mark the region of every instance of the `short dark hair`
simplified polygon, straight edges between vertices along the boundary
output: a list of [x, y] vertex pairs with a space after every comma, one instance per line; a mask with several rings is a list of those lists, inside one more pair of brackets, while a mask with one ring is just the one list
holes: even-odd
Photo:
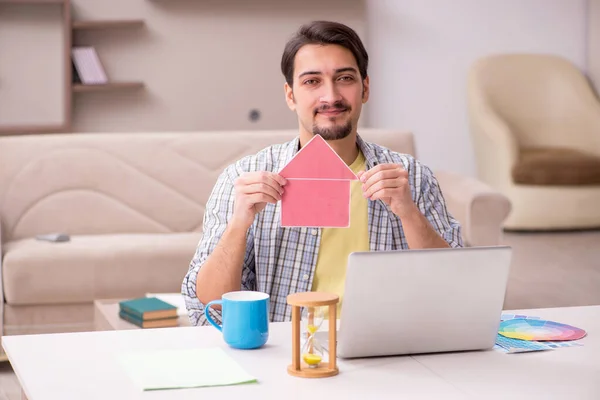
[[296, 54], [301, 47], [308, 44], [339, 45], [349, 50], [353, 55], [356, 60], [362, 80], [367, 77], [368, 59], [368, 54], [360, 38], [353, 29], [343, 24], [329, 21], [313, 21], [300, 27], [293, 37], [288, 41], [284, 49], [281, 61], [281, 69], [288, 85], [292, 86], [293, 82], [294, 62]]

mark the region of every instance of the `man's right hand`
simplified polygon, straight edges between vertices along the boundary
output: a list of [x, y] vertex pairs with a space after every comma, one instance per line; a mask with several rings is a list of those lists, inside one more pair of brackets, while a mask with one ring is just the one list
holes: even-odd
[[262, 171], [264, 172], [251, 172], [243, 174], [235, 180], [234, 184], [235, 198], [232, 222], [246, 229], [250, 227], [256, 214], [260, 212], [265, 208], [267, 203], [275, 204], [280, 200], [283, 193], [283, 187], [286, 183], [286, 180], [278, 174]]

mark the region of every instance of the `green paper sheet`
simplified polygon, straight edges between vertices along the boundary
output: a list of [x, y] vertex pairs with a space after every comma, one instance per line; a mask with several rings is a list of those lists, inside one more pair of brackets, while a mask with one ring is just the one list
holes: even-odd
[[142, 391], [215, 386], [231, 385], [256, 382], [256, 378], [250, 375], [220, 348], [208, 348], [206, 349], [172, 350], [133, 352], [121, 355], [119, 360], [125, 368], [130, 377]]

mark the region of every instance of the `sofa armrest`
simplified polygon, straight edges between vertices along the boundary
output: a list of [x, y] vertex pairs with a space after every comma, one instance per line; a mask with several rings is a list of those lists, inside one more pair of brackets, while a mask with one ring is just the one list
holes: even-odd
[[435, 175], [438, 181], [450, 213], [461, 224], [463, 240], [467, 246], [485, 246], [500, 245], [502, 240], [503, 222], [507, 217], [511, 209], [510, 199], [479, 180], [445, 171], [437, 171]]

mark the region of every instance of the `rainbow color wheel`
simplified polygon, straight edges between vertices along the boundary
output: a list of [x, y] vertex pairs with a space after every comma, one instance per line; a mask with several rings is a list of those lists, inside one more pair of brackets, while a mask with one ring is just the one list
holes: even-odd
[[551, 321], [528, 319], [511, 319], [500, 322], [499, 334], [506, 337], [516, 339], [532, 341], [560, 341], [577, 340], [586, 336], [586, 331], [576, 327]]

